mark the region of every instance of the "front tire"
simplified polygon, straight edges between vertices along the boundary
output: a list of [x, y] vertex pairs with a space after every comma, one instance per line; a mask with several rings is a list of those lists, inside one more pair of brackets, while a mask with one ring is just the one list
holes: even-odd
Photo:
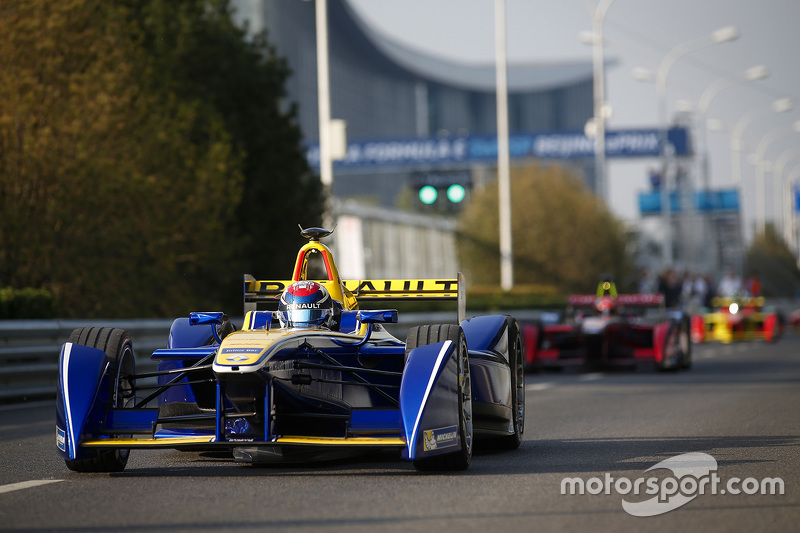
[[470, 466], [473, 445], [472, 398], [468, 351], [465, 336], [460, 326], [449, 324], [413, 327], [409, 330], [406, 346], [406, 357], [416, 347], [450, 340], [456, 344], [456, 356], [458, 363], [459, 380], [458, 399], [459, 411], [458, 415], [459, 425], [460, 449], [455, 452], [422, 459], [417, 459], [413, 461], [414, 468], [419, 471], [452, 471], [465, 470]]
[[689, 320], [688, 318], [681, 321], [681, 328], [679, 332], [679, 341], [681, 353], [680, 364], [680, 368], [686, 370], [690, 369], [692, 365], [692, 346], [691, 329]]
[[[69, 342], [103, 350], [109, 359], [107, 399], [108, 405], [114, 408], [128, 407], [134, 400], [134, 385], [131, 378], [135, 373], [135, 358], [131, 339], [127, 331], [117, 328], [82, 327], [74, 330], [70, 336]], [[126, 467], [130, 449], [98, 449], [89, 451], [90, 456], [74, 460], [65, 459], [66, 466], [71, 470], [79, 472], [120, 472]]]

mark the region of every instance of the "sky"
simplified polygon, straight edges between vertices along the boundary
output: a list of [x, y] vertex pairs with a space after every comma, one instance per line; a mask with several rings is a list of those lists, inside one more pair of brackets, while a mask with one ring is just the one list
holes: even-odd
[[[713, 94], [706, 114], [718, 128], [707, 133], [711, 187], [718, 188], [732, 187], [733, 156], [730, 131], [738, 124], [746, 124], [743, 135], [745, 154], [753, 152], [764, 138], [765, 160], [786, 162], [783, 176], [791, 174], [800, 163], [800, 134], [792, 131], [793, 124], [800, 116], [800, 0], [612, 0], [603, 23], [605, 59], [614, 63], [606, 69], [606, 99], [612, 110], [607, 129], [658, 127], [659, 111], [656, 83], [636, 80], [632, 72], [639, 68], [655, 73], [667, 55], [680, 45], [708, 36], [721, 27], [734, 26], [740, 36], [733, 41], [716, 44], [681, 56], [668, 72], [665, 91], [668, 117], [680, 110], [693, 110], [704, 94]], [[493, 63], [495, 55], [494, 0], [347, 0], [364, 19], [384, 35], [404, 45], [446, 59], [466, 63]], [[598, 0], [506, 0], [508, 63], [533, 63], [580, 59], [591, 61], [592, 47], [583, 43], [578, 34], [592, 29], [592, 15]], [[617, 216], [630, 221], [638, 218], [637, 193], [648, 188], [647, 169], [656, 165], [656, 160], [608, 161], [609, 204]], [[752, 224], [756, 209], [756, 167], [745, 159], [742, 165], [742, 191], [745, 218]], [[737, 84], [748, 68], [763, 64], [770, 74], [766, 79]], [[773, 175], [769, 173], [765, 181], [766, 217], [770, 222], [774, 211]], [[792, 110], [778, 115], [769, 111], [772, 101], [789, 97], [794, 103]], [[731, 79], [719, 93], [709, 87], [720, 79]]]

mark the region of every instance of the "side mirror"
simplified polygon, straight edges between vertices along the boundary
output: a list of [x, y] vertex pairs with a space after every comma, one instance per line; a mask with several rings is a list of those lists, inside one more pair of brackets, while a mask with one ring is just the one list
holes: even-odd
[[189, 321], [190, 325], [204, 325], [209, 324], [220, 325], [229, 318], [222, 312], [192, 312], [189, 316]]
[[359, 312], [358, 319], [361, 323], [371, 324], [376, 323], [398, 323], [398, 310], [363, 310]]
[[189, 316], [189, 323], [191, 326], [202, 325], [211, 325], [212, 334], [216, 342], [220, 344], [222, 341], [216, 326], [222, 325], [224, 323], [228, 320], [228, 316], [223, 312], [192, 312]]

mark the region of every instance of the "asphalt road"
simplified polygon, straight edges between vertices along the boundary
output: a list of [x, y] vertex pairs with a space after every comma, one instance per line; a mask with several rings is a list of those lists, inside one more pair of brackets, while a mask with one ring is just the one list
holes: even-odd
[[[470, 471], [456, 474], [419, 474], [411, 465], [384, 454], [353, 461], [300, 467], [256, 467], [236, 465], [227, 457], [167, 450], [132, 452], [127, 469], [121, 474], [78, 474], [68, 471], [55, 450], [54, 407], [49, 403], [0, 408], [0, 531], [130, 532], [361, 531], [795, 531], [800, 520], [800, 337], [790, 335], [774, 345], [755, 343], [695, 347], [695, 363], [691, 371], [674, 373], [620, 372], [590, 373], [545, 373], [528, 375], [525, 441], [518, 451], [498, 453], [476, 452]], [[698, 495], [700, 475], [681, 477], [679, 470], [660, 469], [644, 472], [659, 462], [686, 453], [702, 453], [715, 462], [713, 473], [720, 480], [714, 493], [709, 482]], [[654, 516], [634, 517], [623, 508], [623, 499], [636, 504], [653, 497], [644, 491], [651, 480], [664, 497]], [[752, 494], [766, 478], [783, 480], [783, 494]], [[565, 477], [585, 485], [585, 494], [561, 494]], [[674, 482], [683, 486], [684, 505], [663, 513], [677, 498], [671, 494]], [[642, 479], [638, 496], [621, 478], [633, 484]]]

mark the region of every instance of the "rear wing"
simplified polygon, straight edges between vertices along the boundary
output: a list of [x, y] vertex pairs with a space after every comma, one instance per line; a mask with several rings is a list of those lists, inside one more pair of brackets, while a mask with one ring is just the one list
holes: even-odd
[[[456, 278], [442, 279], [385, 279], [363, 280], [342, 280], [343, 287], [358, 300], [403, 301], [449, 300], [457, 302], [458, 324], [466, 318], [465, 276], [459, 272]], [[261, 309], [277, 309], [279, 295], [294, 281], [290, 280], [257, 280], [248, 274], [244, 276], [244, 313]], [[324, 279], [321, 283], [327, 283]]]
[[[657, 307], [662, 306], [664, 302], [664, 298], [662, 294], [620, 294], [616, 297], [616, 301], [619, 305], [631, 307]], [[568, 305], [575, 307], [590, 307], [594, 306], [597, 299], [597, 295], [570, 295], [568, 298]]]

